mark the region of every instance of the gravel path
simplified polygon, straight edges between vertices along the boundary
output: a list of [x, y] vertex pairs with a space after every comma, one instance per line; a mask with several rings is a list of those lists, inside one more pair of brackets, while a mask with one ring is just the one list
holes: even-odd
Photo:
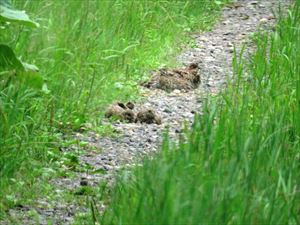
[[[231, 66], [234, 46], [238, 49], [245, 43], [249, 43], [249, 35], [259, 27], [264, 29], [276, 21], [271, 10], [276, 8], [279, 2], [278, 0], [263, 0], [259, 1], [239, 0], [233, 6], [224, 8], [220, 21], [215, 26], [210, 32], [194, 35], [196, 44], [196, 48], [188, 49], [178, 57], [179, 63], [187, 64], [196, 62], [199, 63], [201, 78], [201, 84], [198, 89], [187, 92], [176, 90], [170, 93], [159, 90], [151, 90], [145, 89], [144, 95], [145, 99], [142, 103], [136, 105], [136, 110], [144, 108], [150, 108], [156, 111], [162, 118], [162, 125], [150, 124], [128, 123], [117, 123], [113, 124], [114, 129], [118, 131], [119, 135], [115, 138], [109, 137], [100, 137], [91, 132], [87, 134], [77, 134], [77, 138], [87, 141], [90, 145], [102, 151], [90, 151], [80, 156], [80, 164], [89, 165], [90, 170], [85, 172], [74, 172], [73, 177], [57, 179], [52, 180], [58, 194], [63, 191], [73, 191], [79, 188], [83, 185], [95, 186], [102, 182], [111, 182], [115, 171], [127, 165], [132, 165], [144, 156], [157, 151], [161, 143], [163, 130], [168, 129], [171, 137], [176, 138], [179, 134], [184, 123], [188, 124], [192, 122], [195, 112], [201, 112], [202, 103], [207, 96], [217, 94], [225, 85], [228, 78], [230, 79], [232, 72]], [[46, 224], [50, 220], [54, 224], [71, 224], [73, 220], [74, 215], [83, 210], [83, 206], [78, 205], [75, 201], [67, 202], [59, 198], [50, 200], [46, 198], [37, 200], [35, 209], [37, 213], [35, 220], [29, 217], [27, 212], [33, 207], [24, 207], [10, 211], [12, 217], [18, 218], [21, 224]], [[101, 173], [93, 173], [96, 171], [101, 171]], [[286, 0], [283, 4], [288, 4]]]

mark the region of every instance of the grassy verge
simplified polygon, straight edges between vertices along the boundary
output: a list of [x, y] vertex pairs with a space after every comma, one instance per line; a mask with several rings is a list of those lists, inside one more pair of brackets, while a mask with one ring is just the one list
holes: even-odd
[[98, 217], [100, 224], [237, 224], [300, 224], [300, 111], [300, 7], [299, 0], [286, 18], [281, 18], [273, 34], [258, 34], [255, 38], [256, 43], [259, 47], [253, 55], [250, 64], [243, 61], [242, 57], [237, 56], [234, 61], [235, 79], [224, 93], [216, 99], [211, 99], [205, 108], [204, 114], [195, 118], [193, 128], [185, 134], [188, 141], [181, 141], [177, 148], [166, 139], [161, 152], [155, 159], [145, 161], [143, 166], [127, 173], [121, 177], [112, 193], [112, 198], [104, 215]]
[[59, 150], [62, 146], [62, 136], [67, 132], [79, 129], [87, 123], [97, 123], [103, 114], [103, 110], [106, 105], [115, 100], [126, 100], [135, 99], [138, 95], [138, 83], [145, 78], [149, 70], [172, 62], [172, 56], [179, 49], [176, 45], [186, 40], [184, 34], [194, 29], [206, 29], [212, 24], [218, 12], [220, 1], [135, 1], [131, 0], [91, 1], [27, 1], [14, 1], [17, 8], [26, 10], [36, 21], [40, 23], [40, 27], [34, 30], [22, 27], [12, 26], [7, 29], [0, 29], [0, 41], [8, 44], [26, 61], [37, 65], [49, 89], [39, 90], [29, 87], [26, 83], [8, 80], [1, 75], [0, 80], [0, 190], [0, 208], [3, 209], [15, 205], [17, 199], [30, 193], [31, 198], [41, 174], [45, 174], [43, 167], [49, 162], [55, 161], [61, 157]]

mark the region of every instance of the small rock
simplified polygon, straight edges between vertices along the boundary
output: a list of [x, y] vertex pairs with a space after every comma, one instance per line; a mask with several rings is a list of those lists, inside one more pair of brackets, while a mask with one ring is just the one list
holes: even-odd
[[176, 89], [172, 92], [175, 94], [180, 94], [182, 92], [180, 90]]
[[261, 18], [259, 22], [263, 24], [267, 23], [268, 21], [268, 19], [266, 18], [262, 18], [262, 20]]
[[172, 111], [168, 108], [166, 108], [162, 111], [166, 113], [171, 113]]
[[227, 25], [228, 23], [228, 21], [223, 21], [222, 23], [223, 25]]
[[85, 178], [81, 178], [80, 185], [81, 186], [88, 186], [88, 180]]
[[226, 32], [222, 34], [225, 36], [232, 35], [232, 32]]
[[178, 134], [180, 134], [184, 131], [180, 129], [179, 129], [175, 129], [175, 133]]
[[276, 17], [272, 15], [267, 18], [268, 20], [272, 20], [276, 19]]
[[232, 48], [228, 49], [229, 54], [230, 53], [233, 53], [235, 51], [233, 50], [235, 49]]
[[197, 40], [204, 42], [208, 42], [208, 39], [204, 37], [201, 37]]
[[103, 168], [105, 171], [109, 171], [113, 169], [113, 167], [108, 165], [104, 165]]
[[15, 205], [15, 208], [20, 209], [25, 208], [23, 207], [25, 206], [20, 203], [19, 203]]
[[227, 47], [233, 47], [233, 44], [230, 42], [228, 42], [227, 45]]
[[243, 7], [243, 5], [238, 3], [234, 3], [233, 6], [233, 8], [237, 9]]
[[245, 14], [241, 14], [240, 17], [242, 20], [248, 20], [250, 18], [249, 15]]

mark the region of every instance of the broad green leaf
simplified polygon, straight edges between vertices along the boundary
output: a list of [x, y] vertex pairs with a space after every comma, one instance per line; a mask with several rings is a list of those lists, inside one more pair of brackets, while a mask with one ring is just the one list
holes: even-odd
[[13, 50], [8, 46], [4, 44], [0, 44], [0, 69], [5, 70], [13, 70], [25, 72], [37, 72], [40, 70], [34, 65], [23, 62], [17, 58]]
[[16, 79], [24, 83], [28, 86], [37, 89], [42, 89], [44, 81], [43, 80], [42, 76], [38, 73], [39, 69], [34, 65], [23, 62], [17, 58], [13, 50], [8, 46], [4, 44], [0, 44], [0, 72], [5, 71], [7, 71], [3, 74], [7, 74], [7, 72], [11, 71], [15, 71]]
[[14, 22], [25, 25], [33, 27], [38, 27], [39, 25], [39, 24], [31, 20], [24, 10], [23, 11], [17, 10], [12, 8], [9, 1], [6, 1], [0, 0], [0, 20], [10, 22]]
[[16, 56], [13, 50], [8, 46], [4, 44], [0, 44], [0, 69], [3, 70], [14, 70], [24, 71], [24, 67], [22, 63]]

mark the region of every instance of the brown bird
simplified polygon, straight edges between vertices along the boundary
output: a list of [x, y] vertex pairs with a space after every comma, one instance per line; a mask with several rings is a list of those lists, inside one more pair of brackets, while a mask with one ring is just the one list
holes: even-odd
[[147, 110], [143, 110], [138, 113], [135, 121], [136, 122], [144, 123], [149, 124], [155, 123], [159, 125], [162, 123], [161, 118], [155, 114], [153, 110], [149, 109], [145, 109]]
[[130, 122], [134, 122], [135, 118], [135, 115], [133, 111], [131, 110], [134, 108], [134, 104], [130, 102], [129, 102], [125, 105], [124, 103], [118, 102], [117, 103], [113, 103], [113, 104], [109, 106], [105, 113], [105, 117], [108, 118], [115, 117], [116, 119], [123, 120]]
[[153, 74], [152, 78], [147, 82], [143, 85], [146, 87], [149, 88], [154, 88], [161, 89], [167, 91], [171, 91], [176, 89], [183, 90], [191, 90], [197, 88], [200, 83], [200, 76], [198, 72], [198, 64], [196, 63], [191, 63], [187, 68], [183, 69], [161, 69]]

